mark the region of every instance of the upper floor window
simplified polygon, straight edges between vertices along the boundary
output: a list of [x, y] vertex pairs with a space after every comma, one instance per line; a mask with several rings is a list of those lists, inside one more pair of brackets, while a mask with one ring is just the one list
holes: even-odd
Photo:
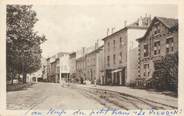
[[155, 34], [161, 33], [160, 32], [160, 27], [158, 21], [155, 25], [154, 35]]
[[114, 53], [113, 58], [113, 63], [116, 64], [116, 55]]
[[169, 37], [171, 38], [166, 39], [166, 51], [167, 55], [168, 53], [172, 53], [174, 50], [174, 41], [173, 37]]
[[150, 74], [149, 69], [149, 64], [144, 64], [144, 76], [148, 76], [149, 78]]
[[122, 38], [120, 37], [119, 41], [120, 39], [120, 48], [122, 45]]
[[119, 57], [119, 63], [122, 63], [122, 52], [120, 52]]
[[107, 65], [110, 66], [110, 56], [107, 56]]
[[115, 49], [115, 40], [113, 40], [113, 46]]
[[108, 50], [110, 50], [110, 42], [108, 42]]
[[155, 43], [154, 41], [154, 55], [156, 55], [160, 54], [160, 41], [156, 41]]
[[148, 44], [145, 44], [144, 47], [144, 52], [143, 50], [144, 54], [144, 57], [147, 57], [148, 55]]

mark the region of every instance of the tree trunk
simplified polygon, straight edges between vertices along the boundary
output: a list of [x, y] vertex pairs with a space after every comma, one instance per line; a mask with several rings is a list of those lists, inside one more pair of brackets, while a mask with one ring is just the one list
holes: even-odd
[[14, 75], [13, 73], [11, 76], [11, 85], [13, 85]]
[[23, 73], [23, 83], [26, 83], [27, 73]]
[[15, 72], [14, 73], [12, 69], [11, 76], [11, 85], [13, 85], [13, 81], [15, 77], [16, 73]]

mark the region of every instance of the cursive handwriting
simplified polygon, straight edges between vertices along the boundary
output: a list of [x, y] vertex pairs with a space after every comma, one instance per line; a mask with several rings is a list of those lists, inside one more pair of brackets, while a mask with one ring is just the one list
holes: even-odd
[[70, 111], [62, 109], [58, 109], [50, 108], [49, 110], [45, 112], [37, 111], [32, 111], [31, 114], [33, 116], [110, 116], [108, 115], [115, 116], [149, 116], [147, 115], [156, 116], [177, 116], [177, 115], [182, 113], [182, 110], [176, 110], [178, 109], [172, 110], [156, 110], [152, 109], [148, 110], [139, 110], [131, 111], [124, 110], [113, 108], [104, 108], [98, 109], [86, 110], [88, 111], [79, 109]]
[[50, 115], [51, 116], [55, 116], [53, 115], [57, 116], [61, 116], [67, 113], [62, 109], [61, 111], [59, 108], [59, 110], [52, 108], [50, 108], [48, 112], [46, 114], [49, 116]]

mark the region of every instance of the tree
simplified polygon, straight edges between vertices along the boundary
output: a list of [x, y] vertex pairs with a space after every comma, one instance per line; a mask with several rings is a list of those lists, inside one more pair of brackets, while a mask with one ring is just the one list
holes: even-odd
[[[161, 61], [157, 62], [155, 62], [154, 68], [155, 66], [155, 71], [153, 76], [157, 81], [160, 86], [165, 87], [164, 89], [168, 89], [177, 90], [178, 80], [178, 52], [177, 52], [173, 54], [169, 54], [164, 57]], [[174, 85], [174, 87], [172, 86], [170, 85]]]
[[38, 20], [36, 17], [36, 12], [33, 10], [31, 5], [7, 5], [7, 39], [6, 43], [7, 53], [7, 77], [11, 78], [12, 79], [14, 78], [13, 73], [18, 74], [22, 74], [23, 76], [23, 82], [26, 83], [26, 75], [27, 73], [31, 73], [38, 70], [40, 68], [41, 64], [41, 52], [40, 44], [47, 40], [46, 39], [44, 35], [41, 36], [37, 34], [39, 33], [34, 31], [34, 25]]

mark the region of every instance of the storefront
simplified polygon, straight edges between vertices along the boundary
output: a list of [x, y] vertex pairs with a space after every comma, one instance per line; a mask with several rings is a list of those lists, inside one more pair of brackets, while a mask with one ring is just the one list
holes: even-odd
[[106, 78], [106, 84], [109, 85], [125, 85], [125, 78], [126, 80], [125, 73], [125, 68], [117, 68], [119, 69], [110, 70], [106, 70], [106, 76], [105, 74]]

